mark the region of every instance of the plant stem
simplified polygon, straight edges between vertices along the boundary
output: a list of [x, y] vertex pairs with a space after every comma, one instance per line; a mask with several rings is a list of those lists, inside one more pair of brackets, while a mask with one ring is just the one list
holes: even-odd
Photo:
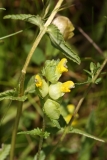
[[65, 128], [63, 133], [61, 137], [57, 143], [48, 155], [45, 159], [46, 160], [48, 160], [52, 153], [54, 152], [64, 139], [69, 130], [69, 126], [70, 127], [72, 123], [75, 118], [75, 117], [81, 106], [84, 100], [89, 92], [90, 89], [92, 85], [96, 80], [105, 66], [107, 63], [107, 58], [106, 58], [97, 72], [95, 76], [94, 76], [92, 81], [89, 85], [83, 96], [79, 101], [73, 114], [68, 124]]
[[[43, 137], [40, 137], [39, 146], [38, 148], [37, 159], [38, 160], [40, 159], [40, 152], [42, 148], [43, 141]], [[46, 131], [45, 130], [45, 116], [43, 114], [43, 121], [42, 128], [42, 132]]]
[[[59, 0], [51, 14], [48, 19], [44, 25], [44, 26], [39, 33], [34, 43], [33, 44], [33, 45], [27, 57], [24, 65], [21, 72], [21, 79], [19, 81], [19, 92], [18, 96], [23, 96], [24, 92], [24, 81], [27, 68], [30, 62], [32, 56], [34, 52], [37, 47], [43, 36], [46, 32], [48, 27], [52, 21], [55, 15], [58, 11], [63, 1], [64, 0]], [[19, 102], [19, 105], [17, 109], [17, 112], [14, 125], [12, 135], [11, 145], [10, 156], [10, 160], [13, 160], [14, 158], [14, 153], [15, 147], [16, 137], [19, 121], [21, 115], [23, 102], [22, 104], [22, 102]], [[42, 145], [42, 139], [41, 141], [41, 147]]]
[[[22, 110], [22, 108], [23, 102], [19, 102], [19, 105], [17, 109], [17, 112], [14, 125], [13, 127], [12, 136], [11, 145], [10, 156], [10, 160], [13, 160], [14, 158], [14, 152], [15, 148], [16, 136], [19, 122]], [[24, 86], [24, 82], [25, 74], [23, 74], [20, 78], [18, 88], [19, 91], [18, 96], [21, 97], [22, 96], [24, 91], [24, 87], [22, 86]]]

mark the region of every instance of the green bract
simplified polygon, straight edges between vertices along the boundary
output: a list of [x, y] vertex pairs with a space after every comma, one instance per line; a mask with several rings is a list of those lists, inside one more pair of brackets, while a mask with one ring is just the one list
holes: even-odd
[[63, 83], [59, 82], [55, 84], [51, 84], [49, 87], [49, 94], [52, 99], [56, 100], [63, 96], [64, 94], [65, 93], [61, 92], [61, 88], [62, 84]]
[[54, 61], [56, 60], [47, 60], [45, 64], [45, 66], [42, 71], [42, 75], [45, 76], [48, 81], [52, 83], [56, 83], [60, 77], [61, 75], [62, 74], [58, 72], [57, 73], [56, 68], [59, 62], [59, 60]]
[[46, 99], [48, 100], [44, 103], [44, 107], [43, 108], [45, 113], [49, 118], [54, 120], [59, 119], [60, 113], [60, 104], [50, 99]]

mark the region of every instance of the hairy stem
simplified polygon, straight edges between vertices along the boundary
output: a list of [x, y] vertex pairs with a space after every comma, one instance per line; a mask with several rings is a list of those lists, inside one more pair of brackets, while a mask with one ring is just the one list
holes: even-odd
[[65, 128], [63, 133], [61, 137], [57, 143], [52, 150], [45, 159], [46, 160], [50, 159], [49, 158], [52, 154], [54, 152], [64, 139], [69, 130], [69, 126], [70, 127], [72, 123], [75, 118], [75, 117], [79, 110], [84, 100], [89, 92], [90, 89], [92, 85], [96, 80], [105, 66], [107, 63], [107, 58], [106, 58], [99, 69], [96, 74], [93, 78], [92, 83], [90, 83], [88, 87], [83, 96], [79, 101], [71, 118], [68, 124]]
[[[52, 21], [55, 15], [58, 11], [63, 1], [64, 0], [59, 0], [51, 14], [48, 19], [44, 25], [44, 27], [42, 28], [35, 41], [33, 44], [33, 45], [30, 51], [23, 67], [21, 73], [21, 79], [19, 81], [19, 92], [18, 96], [21, 96], [19, 97], [23, 96], [24, 92], [23, 93], [24, 87], [24, 81], [27, 68], [30, 62], [32, 56], [34, 52], [37, 47], [43, 36], [46, 32], [48, 27]], [[14, 160], [14, 152], [15, 148], [16, 136], [18, 127], [21, 114], [22, 110], [22, 107], [23, 103], [21, 102], [19, 102], [19, 105], [17, 109], [17, 112], [14, 125], [12, 135], [11, 145], [10, 156], [10, 160]], [[41, 147], [42, 145], [42, 139], [41, 141]]]

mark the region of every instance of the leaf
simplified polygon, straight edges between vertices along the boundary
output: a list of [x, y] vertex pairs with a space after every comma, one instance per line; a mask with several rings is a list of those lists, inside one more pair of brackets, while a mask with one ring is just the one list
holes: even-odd
[[95, 82], [95, 84], [99, 84], [101, 82], [102, 78], [98, 78]]
[[25, 91], [25, 94], [30, 93], [34, 93], [35, 91], [35, 76], [32, 76], [28, 82], [27, 87]]
[[89, 134], [84, 131], [77, 129], [72, 127], [69, 132], [70, 133], [74, 133], [82, 135], [92, 139], [94, 139], [98, 141], [105, 142], [105, 141], [101, 139]]
[[8, 144], [3, 144], [3, 146], [0, 150], [0, 160], [5, 160], [6, 158], [9, 154], [10, 148], [10, 144], [6, 145]]
[[40, 16], [38, 15], [34, 16], [36, 15], [26, 14], [17, 14], [15, 15], [8, 15], [4, 16], [4, 19], [8, 19], [21, 20], [26, 21], [38, 26], [39, 27], [41, 27], [43, 24], [43, 22]]
[[70, 48], [64, 40], [63, 36], [60, 32], [60, 30], [54, 25], [52, 24], [48, 26], [48, 28], [47, 32], [50, 38], [52, 45], [61, 51], [62, 51], [65, 56], [71, 60], [77, 63], [78, 64], [80, 64], [80, 59], [78, 55]]
[[55, 126], [59, 129], [61, 129], [61, 127], [58, 121], [59, 120], [51, 119], [50, 118], [51, 121], [54, 125]]
[[22, 32], [24, 31], [22, 30], [19, 31], [11, 34], [10, 34], [6, 36], [0, 38], [0, 40], [13, 36]]
[[42, 129], [37, 128], [29, 131], [24, 131], [16, 133], [18, 134], [28, 134], [32, 136], [38, 136], [42, 137], [46, 139], [50, 134], [50, 133], [46, 131], [44, 132], [43, 133]]
[[25, 96], [19, 97], [18, 98], [17, 93], [15, 89], [13, 90], [8, 90], [0, 93], [0, 101], [4, 100], [5, 99], [14, 100], [21, 101], [25, 101], [27, 98], [27, 96], [23, 95]]
[[84, 71], [90, 75], [91, 77], [92, 75], [92, 73], [87, 70], [84, 69]]
[[[44, 160], [46, 156], [45, 154], [41, 149], [40, 154], [39, 160], [40, 158], [40, 160]], [[37, 160], [37, 158], [38, 152], [34, 157], [34, 159], [32, 160]]]

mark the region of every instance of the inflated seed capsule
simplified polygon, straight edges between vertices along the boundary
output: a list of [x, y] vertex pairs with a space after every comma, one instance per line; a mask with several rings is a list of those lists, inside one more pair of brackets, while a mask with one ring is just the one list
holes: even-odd
[[67, 17], [63, 16], [57, 16], [53, 21], [52, 23], [56, 26], [57, 26], [60, 31], [62, 34], [65, 40], [69, 39], [69, 38], [73, 37], [74, 33], [73, 34], [74, 27], [72, 23]]

